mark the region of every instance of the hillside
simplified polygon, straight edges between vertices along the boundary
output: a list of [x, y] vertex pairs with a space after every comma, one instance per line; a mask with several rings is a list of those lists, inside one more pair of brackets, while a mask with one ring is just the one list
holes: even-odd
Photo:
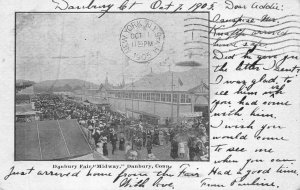
[[17, 79], [16, 82], [16, 86], [30, 86], [34, 84], [36, 83], [33, 81], [25, 80], [21, 79]]
[[27, 80], [17, 79], [16, 82], [15, 86], [16, 92], [19, 92], [27, 88], [30, 88], [33, 84], [34, 86], [35, 82]]
[[34, 86], [34, 92], [38, 93], [43, 92], [59, 92], [66, 91], [71, 92], [75, 90], [80, 90], [88, 88], [97, 88], [100, 86], [93, 83], [82, 80], [76, 79], [61, 79], [57, 80], [48, 80], [37, 83]]

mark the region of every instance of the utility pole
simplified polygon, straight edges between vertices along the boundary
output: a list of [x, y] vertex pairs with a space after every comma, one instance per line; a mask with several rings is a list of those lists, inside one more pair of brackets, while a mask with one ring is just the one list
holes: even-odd
[[133, 107], [134, 109], [133, 103], [133, 99], [134, 95], [133, 90], [133, 77], [132, 79], [132, 84], [131, 82], [132, 90], [132, 96], [131, 94], [132, 98], [131, 96], [132, 100], [132, 119], [133, 117]]
[[173, 85], [174, 87], [173, 82], [173, 72], [171, 72], [172, 79], [171, 82], [172, 80], [171, 89], [171, 119], [173, 122]]
[[98, 57], [99, 51], [96, 51], [96, 63], [99, 67], [98, 61]]
[[[177, 96], [177, 124], [179, 120], [179, 106], [180, 96], [178, 95], [180, 95], [178, 92]], [[178, 84], [178, 90], [179, 92], [179, 82], [177, 82]]]
[[[86, 98], [86, 80], [87, 78], [84, 80], [84, 98], [86, 101], [87, 96]], [[86, 62], [86, 58], [84, 54], [84, 59], [85, 73], [87, 77]]]

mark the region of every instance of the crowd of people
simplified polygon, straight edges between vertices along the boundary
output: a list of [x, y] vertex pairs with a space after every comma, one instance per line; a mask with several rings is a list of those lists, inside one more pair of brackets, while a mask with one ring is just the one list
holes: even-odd
[[[101, 107], [85, 104], [69, 99], [57, 95], [47, 94], [38, 96], [35, 101], [35, 109], [40, 112], [40, 120], [76, 119], [81, 127], [91, 147], [98, 153], [104, 156], [114, 155], [118, 150], [124, 155], [123, 159], [130, 160], [139, 160], [143, 159], [152, 160], [158, 159], [153, 151], [153, 147], [170, 147], [169, 157], [173, 159], [206, 160], [208, 159], [208, 150], [209, 146], [208, 133], [208, 123], [207, 119], [199, 117], [194, 119], [192, 127], [187, 127], [186, 123], [182, 122], [178, 124], [163, 126], [154, 125], [140, 119], [127, 118], [126, 115], [113, 111], [106, 107]], [[141, 157], [141, 151], [146, 149], [147, 153], [147, 158]], [[108, 143], [112, 147], [109, 153]]]
[[[80, 120], [79, 122], [88, 138], [91, 145], [101, 154], [105, 156], [109, 154], [113, 155], [116, 150], [124, 152], [125, 159], [130, 160], [138, 160], [143, 159], [140, 152], [146, 148], [148, 157], [145, 159], [153, 160], [157, 159], [153, 151], [153, 147], [157, 147], [170, 146], [170, 157], [173, 159], [183, 159], [188, 157], [191, 160], [204, 160], [208, 159], [208, 136], [204, 127], [200, 126], [199, 129], [190, 129], [190, 131], [185, 130], [181, 125], [174, 128], [159, 128], [156, 124], [156, 126], [140, 121], [133, 121], [127, 122], [126, 118], [113, 117], [106, 121], [100, 118], [99, 123], [96, 117], [95, 117], [90, 120]], [[108, 153], [107, 144], [111, 142], [112, 152]], [[197, 134], [197, 130], [199, 134]]]

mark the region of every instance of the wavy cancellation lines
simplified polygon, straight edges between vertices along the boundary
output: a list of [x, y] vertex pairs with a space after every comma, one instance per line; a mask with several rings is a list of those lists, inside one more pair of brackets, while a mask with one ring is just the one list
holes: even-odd
[[[232, 22], [239, 19], [240, 18], [250, 20], [252, 19], [257, 22], [258, 21], [259, 23], [262, 19], [263, 18], [259, 18], [249, 17], [241, 15], [240, 17], [229, 18], [223, 19], [225, 18], [220, 19], [217, 17], [217, 18], [215, 17], [220, 15], [221, 14], [218, 14], [214, 16], [212, 20], [210, 20], [203, 18], [197, 17], [193, 17], [185, 19], [185, 21], [192, 20], [201, 20], [210, 21], [210, 23], [221, 23], [223, 24], [227, 22], [228, 23], [230, 23], [231, 20]], [[292, 14], [291, 15], [287, 15], [280, 17], [274, 17], [275, 21], [281, 21], [281, 22], [285, 20], [291, 20], [299, 22], [300, 15]]]
[[[193, 17], [188, 18], [184, 19], [184, 26], [183, 26], [185, 31], [184, 33], [185, 37], [184, 50], [184, 56], [190, 59], [194, 58], [196, 55], [197, 59], [201, 59], [208, 56], [209, 42], [209, 33], [207, 29], [208, 27], [209, 29], [209, 23], [207, 17], [204, 17], [204, 20], [199, 20], [189, 19]], [[188, 30], [195, 28], [190, 26], [194, 26], [196, 24], [199, 30]], [[200, 41], [204, 43], [197, 43], [197, 41]], [[188, 42], [193, 42], [191, 43], [186, 43]]]
[[[209, 27], [205, 28], [205, 27], [193, 24], [190, 23], [186, 24], [185, 32], [198, 30], [202, 31], [210, 31], [210, 45], [215, 49], [219, 49], [224, 53], [230, 53], [243, 54], [240, 52], [244, 52], [255, 44], [258, 46], [255, 50], [257, 54], [270, 54], [281, 55], [287, 53], [300, 53], [300, 28], [299, 15], [288, 15], [277, 19], [281, 22], [271, 24], [267, 22], [262, 22], [256, 21], [256, 24], [252, 23], [237, 23], [232, 27], [223, 25], [225, 23], [214, 23]], [[188, 44], [191, 43], [204, 43], [200, 41], [198, 42], [184, 42]], [[287, 20], [292, 18], [297, 18], [298, 20]]]

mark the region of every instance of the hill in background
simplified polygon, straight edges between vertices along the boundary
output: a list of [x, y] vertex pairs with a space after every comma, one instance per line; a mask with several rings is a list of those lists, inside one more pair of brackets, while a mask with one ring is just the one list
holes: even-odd
[[36, 83], [33, 81], [19, 79], [17, 80], [16, 81], [15, 88], [17, 93], [18, 92], [19, 92], [34, 85]]
[[34, 84], [34, 91], [35, 93], [48, 92], [72, 92], [76, 90], [80, 90], [92, 88], [99, 88], [99, 85], [97, 85], [93, 83], [82, 80], [76, 79], [60, 79], [58, 80], [48, 80], [44, 81]]
[[16, 86], [20, 87], [21, 86], [31, 86], [36, 83], [34, 81], [19, 79], [17, 79], [16, 82]]

